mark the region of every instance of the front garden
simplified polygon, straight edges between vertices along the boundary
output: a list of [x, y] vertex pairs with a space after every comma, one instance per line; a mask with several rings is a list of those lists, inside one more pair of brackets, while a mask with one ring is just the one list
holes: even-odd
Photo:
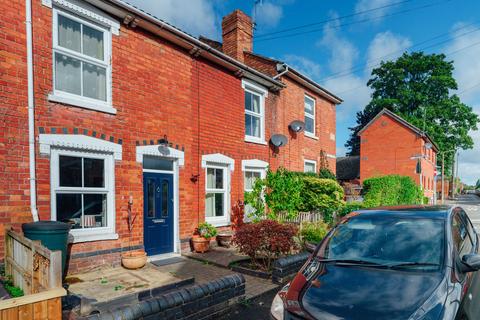
[[[364, 181], [363, 202], [344, 202], [344, 190], [335, 179], [334, 175], [324, 170], [318, 174], [294, 172], [281, 168], [276, 171], [268, 171], [265, 178], [256, 180], [252, 191], [245, 194], [245, 207], [249, 210], [240, 210], [241, 215], [245, 213], [248, 223], [243, 223], [243, 219], [236, 219], [235, 231], [231, 241], [240, 253], [250, 257], [245, 261], [236, 262], [232, 267], [235, 271], [247, 273], [263, 277], [270, 277], [279, 259], [295, 255], [307, 258], [304, 252], [315, 247], [338, 221], [353, 211], [381, 206], [419, 204], [423, 202], [422, 191], [411, 178], [394, 175], [371, 178]], [[199, 235], [191, 240], [198, 241], [198, 237], [203, 238], [215, 237], [217, 230], [204, 222], [199, 228]], [[292, 263], [299, 263], [298, 259], [291, 258]], [[208, 240], [207, 245], [200, 252], [208, 251]], [[280, 261], [281, 266], [287, 268], [284, 261]]]

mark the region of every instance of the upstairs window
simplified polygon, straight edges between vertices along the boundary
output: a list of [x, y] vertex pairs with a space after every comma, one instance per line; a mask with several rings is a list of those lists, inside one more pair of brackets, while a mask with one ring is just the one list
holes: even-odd
[[244, 92], [245, 126], [245, 141], [266, 144], [265, 139], [265, 114], [264, 101], [266, 93], [266, 90], [244, 80], [243, 84]]
[[316, 124], [315, 117], [315, 100], [305, 95], [304, 99], [304, 103], [305, 123], [305, 135], [314, 137], [315, 135], [315, 128]]
[[55, 9], [53, 19], [53, 50], [54, 100], [76, 105], [78, 101], [90, 103], [90, 108], [95, 109], [94, 104], [107, 106], [111, 104], [110, 71], [110, 52], [111, 34], [109, 30], [78, 17]]

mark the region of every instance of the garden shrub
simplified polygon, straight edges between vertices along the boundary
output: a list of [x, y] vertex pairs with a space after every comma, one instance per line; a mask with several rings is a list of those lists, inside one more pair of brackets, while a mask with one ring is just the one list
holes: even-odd
[[344, 194], [343, 189], [335, 180], [321, 178], [315, 173], [292, 172], [282, 168], [274, 172], [269, 170], [265, 179], [257, 179], [254, 185], [253, 191], [245, 193], [245, 203], [249, 204], [255, 211], [248, 216], [256, 223], [266, 216], [270, 219], [276, 220], [280, 212], [287, 212], [287, 218], [293, 218], [301, 211], [313, 211], [322, 212], [326, 222], [332, 221], [333, 212], [337, 210], [343, 203], [343, 198]]
[[301, 195], [302, 197], [302, 204], [300, 208], [301, 211], [319, 211], [323, 212], [332, 211], [336, 211], [343, 203], [344, 192], [342, 187], [335, 181], [330, 179], [323, 179], [309, 176], [305, 176], [302, 178], [303, 182], [303, 186]]
[[336, 180], [336, 176], [330, 169], [326, 168], [321, 168], [318, 175], [319, 177], [320, 178], [325, 179], [329, 179], [337, 181]]
[[[265, 179], [256, 179], [252, 192], [245, 193], [245, 202], [252, 206], [255, 211], [250, 217], [254, 221], [258, 221], [266, 215], [271, 219], [275, 219], [280, 212], [286, 212], [289, 217], [293, 217], [297, 214], [302, 202], [301, 194], [303, 186], [303, 181], [298, 175], [283, 168], [279, 168], [276, 172], [268, 170]], [[265, 203], [269, 210], [268, 213], [266, 212]]]
[[340, 207], [338, 211], [337, 212], [337, 217], [341, 218], [341, 217], [345, 216], [350, 213], [354, 211], [360, 210], [366, 208], [364, 204], [360, 202], [349, 202]]
[[398, 205], [418, 204], [422, 203], [423, 195], [422, 191], [411, 178], [407, 176], [391, 175], [385, 175], [387, 176], [375, 177], [367, 179], [363, 182], [364, 204], [367, 207], [387, 206]]
[[302, 222], [300, 229], [300, 235], [303, 242], [309, 242], [317, 244], [323, 240], [329, 229], [329, 225], [323, 221], [319, 221], [317, 222]]
[[245, 224], [236, 231], [233, 238], [233, 243], [236, 244], [240, 252], [250, 257], [252, 262], [263, 270], [270, 271], [275, 260], [282, 255], [288, 254], [294, 248], [294, 237], [297, 233], [296, 226], [289, 224], [282, 224], [273, 220], [263, 220], [257, 223]]

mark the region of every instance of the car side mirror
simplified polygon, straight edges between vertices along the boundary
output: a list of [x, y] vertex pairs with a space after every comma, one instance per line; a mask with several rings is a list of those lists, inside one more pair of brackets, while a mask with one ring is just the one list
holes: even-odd
[[471, 272], [480, 270], [480, 255], [478, 254], [466, 254], [461, 257], [462, 266], [462, 271], [465, 272]]

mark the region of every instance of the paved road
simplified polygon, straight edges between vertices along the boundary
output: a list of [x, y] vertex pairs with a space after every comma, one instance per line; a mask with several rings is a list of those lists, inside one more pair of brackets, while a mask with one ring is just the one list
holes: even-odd
[[457, 200], [453, 201], [448, 201], [449, 204], [455, 204], [461, 206], [467, 213], [472, 222], [478, 231], [480, 231], [480, 197], [476, 195], [472, 194], [467, 194], [465, 195], [459, 195]]

